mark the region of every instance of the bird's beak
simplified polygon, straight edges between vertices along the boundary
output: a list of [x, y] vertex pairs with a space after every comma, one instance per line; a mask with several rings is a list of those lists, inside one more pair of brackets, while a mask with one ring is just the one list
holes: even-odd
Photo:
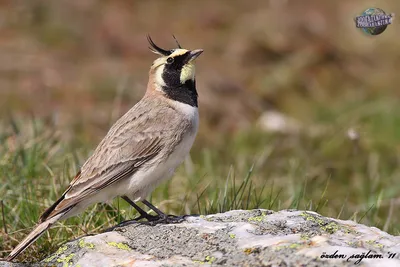
[[189, 61], [190, 62], [195, 60], [203, 51], [203, 49], [195, 49], [197, 50], [190, 51], [189, 58], [188, 62]]

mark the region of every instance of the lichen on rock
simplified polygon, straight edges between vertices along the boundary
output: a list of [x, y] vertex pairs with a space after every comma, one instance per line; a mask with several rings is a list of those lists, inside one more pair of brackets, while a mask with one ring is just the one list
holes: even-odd
[[[353, 222], [324, 217], [314, 212], [307, 211], [285, 210], [277, 212], [257, 209], [248, 211], [239, 210], [204, 216], [188, 216], [182, 224], [158, 224], [153, 226], [137, 223], [93, 236], [88, 236], [69, 242], [52, 255], [40, 262], [39, 266], [87, 267], [106, 266], [218, 266], [300, 266], [354, 266], [355, 261], [360, 260], [359, 266], [400, 266], [400, 237], [395, 237], [377, 229]], [[0, 263], [0, 267], [29, 266]]]

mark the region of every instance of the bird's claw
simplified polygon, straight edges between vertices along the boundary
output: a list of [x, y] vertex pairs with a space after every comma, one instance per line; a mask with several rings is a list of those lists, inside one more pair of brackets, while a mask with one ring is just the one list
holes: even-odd
[[[184, 221], [186, 216], [164, 215], [152, 215], [146, 214], [148, 215], [141, 215], [138, 217], [131, 220], [124, 221], [113, 227], [108, 229], [108, 231], [112, 231], [126, 226], [134, 224], [143, 225], [147, 225], [154, 226], [158, 224], [173, 224], [180, 223]], [[145, 219], [148, 221], [139, 221], [143, 219]]]
[[173, 224], [180, 223], [184, 221], [185, 221], [185, 216], [166, 215], [165, 215], [163, 216], [155, 216], [159, 218], [156, 220], [145, 222], [151, 225], [162, 224]]

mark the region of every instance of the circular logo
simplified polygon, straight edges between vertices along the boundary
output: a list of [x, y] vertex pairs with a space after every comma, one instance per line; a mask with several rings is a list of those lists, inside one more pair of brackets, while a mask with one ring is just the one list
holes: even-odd
[[389, 24], [391, 24], [394, 16], [393, 14], [386, 14], [382, 9], [378, 8], [369, 8], [366, 10], [359, 16], [355, 19], [357, 28], [361, 28], [363, 32], [369, 35], [378, 35], [384, 32]]

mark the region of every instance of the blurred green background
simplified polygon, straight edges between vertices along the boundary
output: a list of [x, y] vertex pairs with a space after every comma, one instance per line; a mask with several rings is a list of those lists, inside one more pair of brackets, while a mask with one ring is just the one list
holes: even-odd
[[[150, 34], [158, 46], [172, 49], [175, 44], [171, 34], [175, 35], [185, 49], [201, 48], [205, 51], [197, 61], [197, 84], [200, 97], [200, 131], [190, 156], [173, 180], [159, 187], [152, 195], [152, 201], [165, 211], [176, 214], [217, 212], [235, 208], [267, 208], [277, 210], [287, 208], [314, 210], [326, 216], [359, 221], [398, 234], [400, 230], [399, 199], [400, 121], [399, 89], [400, 79], [400, 24], [396, 18], [383, 34], [371, 37], [355, 27], [354, 17], [371, 7], [378, 7], [389, 13], [400, 14], [400, 1], [337, 0], [333, 1], [308, 0], [304, 1], [288, 0], [161, 1], [95, 0], [24, 1], [17, 0], [0, 2], [0, 205], [0, 257], [5, 255], [33, 227], [40, 213], [61, 195], [70, 180], [113, 123], [142, 97], [145, 91], [150, 66], [155, 57], [148, 49], [146, 34]], [[80, 218], [75, 218], [57, 226], [31, 248], [35, 252], [25, 256], [29, 261], [46, 254], [70, 238], [89, 232], [97, 232], [133, 215], [126, 204], [116, 200], [113, 206], [96, 205]]]

